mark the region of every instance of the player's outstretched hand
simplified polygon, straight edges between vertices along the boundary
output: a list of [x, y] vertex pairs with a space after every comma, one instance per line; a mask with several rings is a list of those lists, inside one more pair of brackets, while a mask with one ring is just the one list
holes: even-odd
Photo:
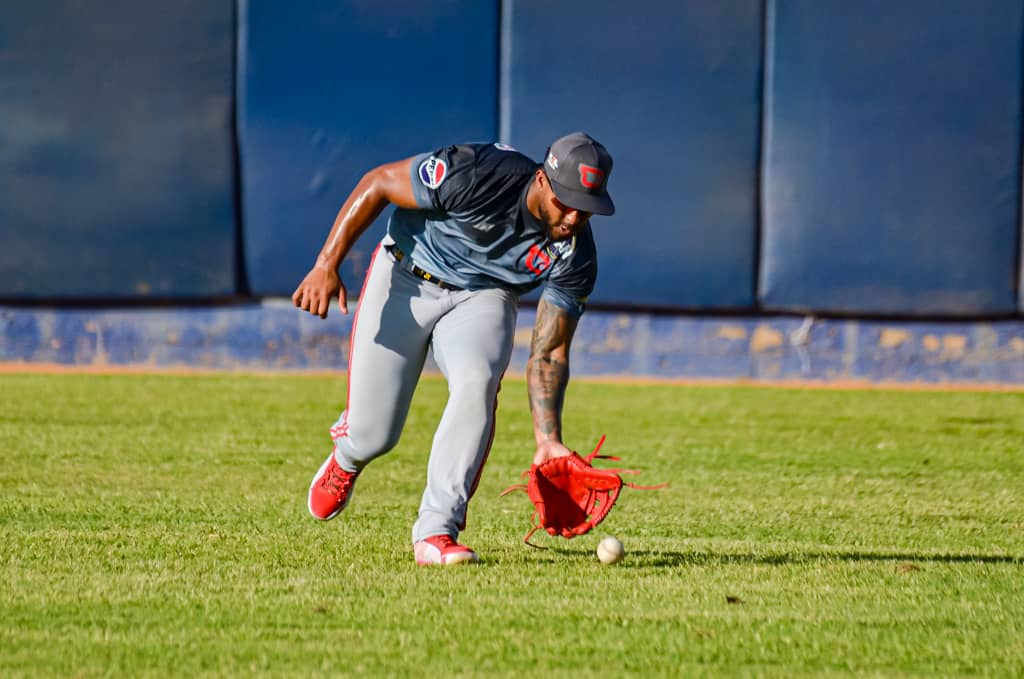
[[328, 314], [329, 304], [332, 298], [338, 297], [342, 313], [348, 314], [347, 301], [347, 291], [337, 272], [330, 267], [322, 266], [318, 263], [309, 272], [292, 295], [292, 301], [297, 307], [325, 319]]
[[573, 451], [560, 442], [550, 441], [546, 441], [538, 445], [533, 461], [534, 464], [541, 464], [547, 460], [553, 458], [571, 455]]

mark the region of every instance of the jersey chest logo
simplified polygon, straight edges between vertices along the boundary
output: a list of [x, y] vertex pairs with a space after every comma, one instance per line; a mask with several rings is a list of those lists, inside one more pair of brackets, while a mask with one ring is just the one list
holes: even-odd
[[575, 235], [572, 239], [553, 243], [545, 247], [535, 243], [530, 246], [525, 261], [526, 268], [536, 275], [541, 276], [557, 260], [565, 257], [575, 251], [576, 240]]
[[542, 249], [538, 244], [533, 244], [529, 249], [525, 261], [526, 268], [539, 277], [552, 265], [553, 259], [544, 249]]
[[418, 172], [419, 178], [424, 185], [432, 189], [437, 189], [445, 179], [447, 172], [447, 165], [445, 161], [435, 156], [430, 156], [419, 165]]

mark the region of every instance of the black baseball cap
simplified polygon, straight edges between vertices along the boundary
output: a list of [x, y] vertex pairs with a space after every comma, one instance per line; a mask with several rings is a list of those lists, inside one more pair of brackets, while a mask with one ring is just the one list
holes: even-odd
[[614, 215], [615, 207], [606, 187], [614, 162], [604, 146], [583, 132], [576, 132], [556, 140], [548, 149], [543, 165], [545, 174], [559, 202], [571, 208], [600, 215]]

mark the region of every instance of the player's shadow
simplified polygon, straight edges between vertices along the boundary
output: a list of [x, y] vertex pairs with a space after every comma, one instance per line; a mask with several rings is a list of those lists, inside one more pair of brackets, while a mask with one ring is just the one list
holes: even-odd
[[[839, 551], [803, 551], [781, 554], [721, 553], [698, 551], [691, 552], [640, 550], [627, 552], [627, 558], [617, 567], [624, 568], [646, 568], [741, 564], [784, 565], [826, 561], [924, 563], [1010, 563], [1024, 565], [1024, 555], [966, 554], [942, 554], [907, 552]], [[568, 558], [591, 561], [595, 558], [591, 549], [574, 549], [550, 548], [548, 552], [560, 559]]]

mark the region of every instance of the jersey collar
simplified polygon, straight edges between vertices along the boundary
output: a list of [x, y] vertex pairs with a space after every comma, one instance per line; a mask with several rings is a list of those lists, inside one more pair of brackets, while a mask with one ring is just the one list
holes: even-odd
[[521, 193], [519, 201], [519, 212], [521, 216], [523, 224], [527, 233], [536, 233], [545, 237], [546, 241], [546, 230], [542, 222], [529, 211], [527, 203], [527, 198], [532, 181], [524, 187]]

